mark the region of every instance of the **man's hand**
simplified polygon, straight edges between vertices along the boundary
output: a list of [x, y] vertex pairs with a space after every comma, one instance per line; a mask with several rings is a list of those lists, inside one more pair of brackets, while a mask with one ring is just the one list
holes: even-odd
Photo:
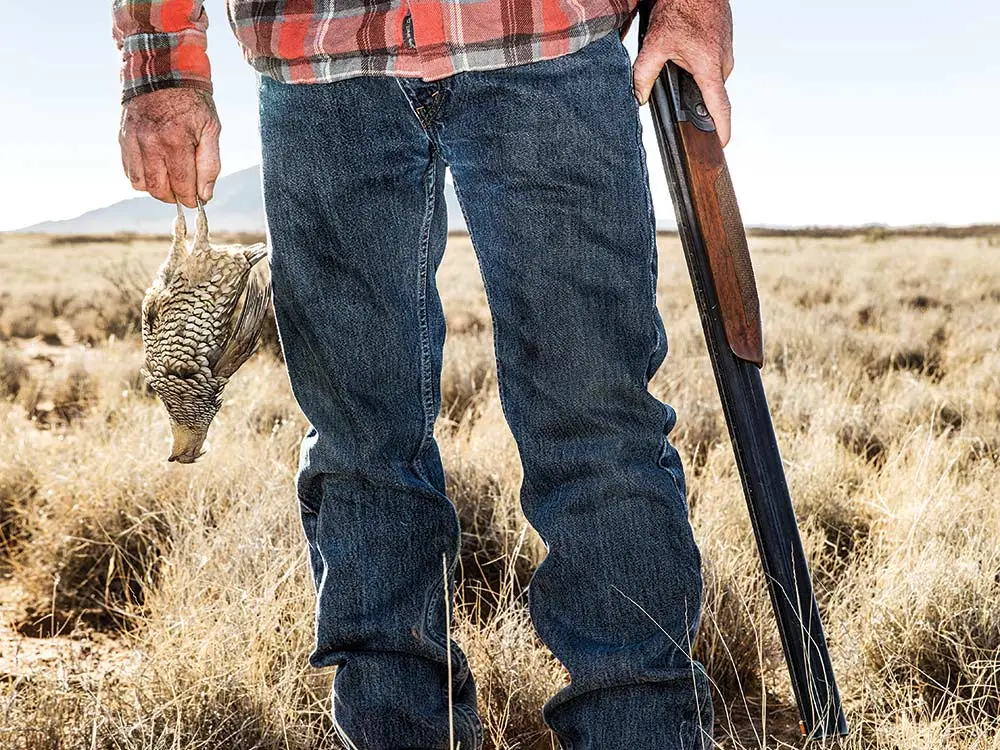
[[178, 200], [187, 207], [195, 207], [198, 198], [204, 203], [211, 199], [215, 182], [220, 172], [219, 139], [221, 127], [211, 95], [201, 90], [190, 88], [169, 88], [140, 95], [128, 101], [123, 107], [119, 139], [124, 170], [136, 190], [146, 191], [159, 200], [172, 203]]
[[734, 66], [732, 44], [732, 17], [728, 0], [654, 0], [644, 42], [634, 65], [633, 82], [635, 93], [640, 103], [645, 103], [649, 98], [654, 82], [668, 59], [674, 62], [692, 74], [701, 91], [723, 146], [729, 142], [731, 127], [731, 105], [724, 85]]

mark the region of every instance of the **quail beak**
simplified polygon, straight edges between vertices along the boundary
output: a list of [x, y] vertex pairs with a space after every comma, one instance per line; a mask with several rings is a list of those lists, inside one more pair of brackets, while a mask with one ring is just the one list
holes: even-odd
[[206, 438], [206, 433], [172, 423], [173, 445], [168, 461], [189, 464], [193, 463], [204, 454], [202, 447]]

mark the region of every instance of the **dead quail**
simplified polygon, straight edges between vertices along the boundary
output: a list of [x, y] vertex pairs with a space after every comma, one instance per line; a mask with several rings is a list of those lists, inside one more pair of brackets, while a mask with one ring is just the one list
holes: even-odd
[[221, 406], [222, 392], [230, 377], [256, 350], [271, 297], [269, 271], [264, 244], [248, 246], [212, 246], [209, 241], [207, 219], [203, 207], [199, 203], [196, 234], [189, 251], [186, 240], [187, 230], [183, 212], [179, 203], [170, 252], [145, 296], [142, 306], [142, 336], [145, 354], [144, 373], [151, 388], [157, 393], [167, 410], [173, 434], [173, 445], [169, 461], [192, 463], [200, 457], [209, 426]]

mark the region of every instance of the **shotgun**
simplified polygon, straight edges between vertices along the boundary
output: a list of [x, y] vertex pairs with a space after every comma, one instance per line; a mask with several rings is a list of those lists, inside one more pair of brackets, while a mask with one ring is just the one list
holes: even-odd
[[[760, 375], [764, 357], [759, 303], [745, 232], [720, 141], [697, 84], [689, 73], [669, 61], [653, 87], [650, 103], [654, 127], [676, 215], [677, 224], [734, 452], [799, 714], [801, 735], [813, 739], [844, 735], [848, 731]], [[640, 3], [639, 39], [641, 44], [647, 27], [651, 2]]]

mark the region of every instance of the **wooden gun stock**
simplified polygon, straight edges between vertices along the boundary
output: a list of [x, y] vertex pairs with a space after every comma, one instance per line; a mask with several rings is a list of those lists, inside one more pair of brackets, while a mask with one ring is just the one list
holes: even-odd
[[722, 147], [715, 132], [702, 130], [691, 121], [679, 122], [680, 140], [689, 178], [694, 211], [703, 239], [727, 340], [734, 354], [761, 367], [763, 363], [763, 344], [759, 302], [746, 236]]

